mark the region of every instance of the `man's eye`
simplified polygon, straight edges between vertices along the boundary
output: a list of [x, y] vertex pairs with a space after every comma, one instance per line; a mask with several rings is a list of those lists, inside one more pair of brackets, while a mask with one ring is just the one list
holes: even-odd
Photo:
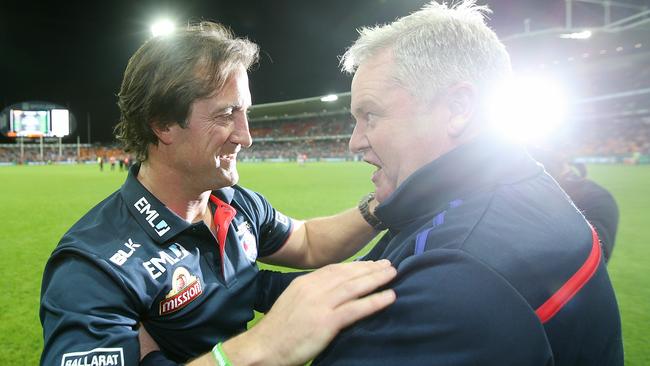
[[365, 119], [367, 124], [371, 126], [373, 126], [376, 120], [376, 115], [372, 113], [369, 112], [365, 114]]
[[219, 114], [214, 116], [214, 120], [218, 121], [222, 120], [229, 121], [233, 116], [235, 111], [235, 107], [229, 107], [220, 111]]

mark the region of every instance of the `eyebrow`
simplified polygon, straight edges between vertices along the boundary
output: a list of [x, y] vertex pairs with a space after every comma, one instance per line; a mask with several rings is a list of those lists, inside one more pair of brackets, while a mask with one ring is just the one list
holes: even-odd
[[238, 103], [229, 103], [231, 104], [220, 105], [216, 107], [211, 111], [210, 115], [215, 116], [216, 116], [222, 113], [227, 109], [229, 108], [236, 109], [243, 109], [242, 104]]
[[381, 108], [378, 104], [373, 101], [369, 99], [364, 99], [350, 112], [354, 115], [360, 114], [368, 110], [373, 108], [375, 109], [379, 109]]

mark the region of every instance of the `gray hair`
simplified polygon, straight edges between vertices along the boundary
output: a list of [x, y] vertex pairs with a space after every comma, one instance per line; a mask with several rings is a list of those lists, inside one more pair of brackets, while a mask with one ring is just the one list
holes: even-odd
[[385, 50], [391, 50], [396, 64], [395, 78], [408, 90], [422, 100], [433, 98], [442, 90], [460, 82], [469, 82], [477, 86], [480, 93], [492, 83], [509, 77], [511, 73], [510, 58], [504, 46], [493, 31], [485, 24], [485, 16], [492, 12], [486, 5], [478, 6], [475, 0], [465, 0], [455, 4], [431, 2], [420, 10], [397, 20], [390, 24], [359, 29], [360, 36], [341, 58], [342, 69], [348, 73], [354, 73], [361, 63]]

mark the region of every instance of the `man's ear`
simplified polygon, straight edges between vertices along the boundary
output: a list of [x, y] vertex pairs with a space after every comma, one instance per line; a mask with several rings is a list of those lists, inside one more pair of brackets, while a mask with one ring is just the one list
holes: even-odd
[[457, 138], [461, 137], [471, 123], [475, 113], [477, 100], [476, 91], [475, 87], [471, 83], [462, 82], [450, 87], [445, 98], [449, 112], [449, 118], [447, 126], [447, 132], [452, 138]]
[[172, 131], [175, 124], [170, 124], [164, 125], [157, 121], [150, 122], [150, 126], [152, 130], [157, 137], [160, 142], [165, 145], [171, 145], [173, 138]]

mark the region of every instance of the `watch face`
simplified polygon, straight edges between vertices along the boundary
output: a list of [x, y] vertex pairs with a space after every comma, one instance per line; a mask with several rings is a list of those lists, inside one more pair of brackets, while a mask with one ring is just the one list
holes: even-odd
[[374, 193], [370, 193], [364, 197], [360, 202], [358, 208], [362, 216], [368, 224], [372, 226], [376, 230], [380, 231], [386, 229], [386, 226], [375, 216], [373, 212], [370, 212], [369, 207], [369, 203], [374, 197]]

